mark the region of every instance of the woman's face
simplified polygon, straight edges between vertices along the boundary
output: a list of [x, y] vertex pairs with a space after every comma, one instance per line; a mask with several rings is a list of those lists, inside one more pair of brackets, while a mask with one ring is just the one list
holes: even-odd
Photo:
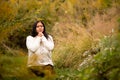
[[38, 22], [36, 26], [36, 29], [37, 33], [45, 31], [44, 30], [44, 28], [42, 23], [40, 22]]

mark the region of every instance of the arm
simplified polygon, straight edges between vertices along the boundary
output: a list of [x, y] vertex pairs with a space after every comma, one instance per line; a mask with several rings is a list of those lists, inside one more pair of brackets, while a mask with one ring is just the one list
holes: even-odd
[[41, 37], [39, 37], [33, 38], [32, 36], [28, 36], [26, 39], [26, 44], [27, 48], [33, 52], [34, 52], [38, 49], [40, 45]]
[[53, 50], [54, 46], [54, 42], [52, 37], [49, 35], [49, 38], [47, 40], [43, 35], [42, 37], [42, 41], [44, 46], [49, 50]]

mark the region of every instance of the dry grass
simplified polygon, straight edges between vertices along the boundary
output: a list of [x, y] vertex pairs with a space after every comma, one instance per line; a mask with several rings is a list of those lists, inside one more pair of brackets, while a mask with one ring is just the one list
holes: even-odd
[[[88, 22], [88, 26], [87, 28], [81, 27], [83, 26], [76, 23], [71, 20], [64, 18], [60, 18], [63, 19], [61, 22], [57, 22], [53, 28], [52, 33], [54, 35], [55, 47], [54, 51], [53, 52], [53, 59], [55, 63], [58, 67], [77, 67], [82, 61], [82, 53], [87, 50], [88, 50], [96, 45], [102, 37], [110, 35], [114, 32], [117, 26], [117, 18], [118, 16], [116, 12], [117, 11], [116, 8], [111, 8], [102, 15], [98, 13]], [[115, 12], [110, 12], [110, 10], [112, 10]]]
[[111, 8], [107, 11], [105, 11], [107, 12], [102, 14], [104, 15], [101, 15], [97, 13], [89, 23], [88, 25], [89, 27], [89, 29], [88, 29], [91, 34], [93, 37], [94, 38], [99, 38], [104, 36], [108, 36], [109, 35], [115, 31], [116, 31], [117, 25], [118, 25], [117, 20], [118, 16], [117, 11], [119, 11], [115, 8]]
[[[84, 60], [82, 57], [82, 53], [87, 50], [88, 50], [96, 44], [95, 40], [98, 40], [105, 35], [109, 35], [113, 29], [117, 26], [117, 22], [116, 21], [118, 16], [117, 16], [119, 12], [117, 12], [116, 8], [111, 8], [109, 9], [103, 8], [107, 6], [102, 4], [106, 0], [84, 0], [86, 1], [80, 0], [81, 1], [75, 0], [68, 0], [64, 2], [60, 3], [60, 1], [65, 1], [63, 0], [45, 0], [43, 1], [39, 0], [39, 2], [35, 3], [31, 3], [32, 0], [31, 0], [29, 2], [22, 0], [19, 3], [19, 7], [15, 7], [14, 11], [12, 7], [8, 10], [8, 8], [4, 6], [0, 9], [3, 9], [3, 13], [1, 15], [3, 19], [4, 22], [4, 19], [14, 20], [15, 14], [18, 19], [24, 20], [22, 18], [28, 19], [31, 20], [32, 18], [36, 18], [36, 17], [41, 19], [41, 15], [43, 17], [52, 23], [53, 23], [55, 19], [59, 18], [59, 22], [57, 22], [53, 28], [52, 33], [55, 43], [55, 48], [53, 52], [53, 59], [56, 67], [60, 69], [62, 75], [61, 67], [66, 67], [63, 69], [70, 67], [70, 69], [73, 69], [79, 66], [80, 63]], [[2, 76], [4, 77], [8, 76], [22, 76], [29, 77], [32, 75], [27, 72], [27, 71], [25, 67], [26, 63], [26, 56], [24, 57], [19, 57], [13, 56], [13, 57], [5, 55], [6, 56], [0, 55], [1, 56], [0, 65], [1, 70], [5, 70], [4, 71], [0, 71], [1, 73], [4, 72]], [[24, 25], [23, 24], [27, 22], [28, 21], [22, 21], [24, 22], [17, 23], [17, 21], [14, 25], [10, 26], [7, 26], [7, 28], [1, 28], [0, 29], [2, 29], [0, 33], [0, 40], [1, 44], [4, 40], [6, 40], [9, 34], [10, 33]], [[7, 52], [15, 53], [13, 52], [19, 53], [19, 54], [24, 56], [22, 51], [12, 51], [13, 49], [9, 48], [6, 48], [10, 50]], [[103, 9], [101, 16], [99, 13], [99, 9]], [[87, 28], [83, 28], [83, 23], [87, 24]], [[14, 12], [16, 13], [9, 18], [9, 14], [13, 14]], [[20, 7], [21, 13], [17, 13], [17, 9], [18, 11]], [[81, 20], [85, 17], [85, 22]], [[2, 69], [1, 67], [1, 62], [3, 65]], [[115, 6], [118, 3], [114, 3]], [[6, 11], [10, 11], [7, 14]], [[7, 15], [5, 16], [3, 18], [3, 15]], [[12, 1], [16, 1], [14, 0], [9, 0]], [[34, 9], [36, 9], [35, 13]], [[8, 21], [8, 25], [10, 25], [9, 23]], [[2, 25], [0, 25], [0, 27], [2, 27]], [[30, 11], [29, 12], [29, 13], [26, 12]], [[25, 26], [29, 26], [27, 25], [25, 25]], [[39, 3], [41, 4], [36, 4]], [[119, 8], [119, 3], [118, 6]], [[108, 11], [103, 11], [106, 10]], [[23, 15], [26, 14], [25, 16]], [[71, 73], [66, 73], [69, 74]]]
[[61, 22], [60, 23], [56, 23], [56, 24], [53, 29], [53, 34], [55, 34], [54, 41], [55, 39], [55, 47], [53, 55], [53, 59], [58, 67], [76, 67], [78, 62], [78, 64], [82, 61], [80, 60], [81, 58], [82, 52], [83, 52], [88, 49], [92, 46], [92, 42], [93, 42], [92, 38], [89, 33], [85, 28], [83, 28], [76, 24], [71, 22], [65, 22], [67, 23]]

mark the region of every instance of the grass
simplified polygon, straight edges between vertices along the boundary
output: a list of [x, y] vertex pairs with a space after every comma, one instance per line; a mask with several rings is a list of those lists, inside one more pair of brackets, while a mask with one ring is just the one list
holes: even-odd
[[[0, 33], [0, 43], [4, 42], [8, 38], [9, 34], [13, 32], [17, 35], [12, 37], [14, 41], [15, 42], [9, 42], [14, 45], [16, 44], [15, 48], [18, 46], [17, 39], [19, 43], [24, 45], [24, 44], [21, 39], [21, 38], [17, 37], [27, 33], [28, 30], [22, 26], [26, 26], [30, 27], [31, 23], [34, 19], [41, 18], [46, 21], [47, 25], [51, 24], [56, 23], [52, 28], [47, 26], [49, 31], [53, 35], [55, 42], [55, 48], [53, 52], [53, 60], [55, 63], [55, 69], [57, 77], [57, 80], [80, 80], [78, 79], [85, 80], [98, 80], [98, 76], [99, 70], [96, 68], [98, 68], [105, 70], [102, 68], [109, 69], [109, 65], [108, 63], [113, 64], [117, 62], [115, 61], [119, 61], [119, 56], [114, 57], [112, 52], [109, 50], [111, 46], [109, 42], [109, 37], [108, 40], [102, 41], [105, 43], [102, 47], [103, 51], [101, 55], [100, 53], [95, 57], [95, 61], [98, 61], [98, 65], [88, 65], [87, 64], [88, 68], [85, 68], [81, 71], [78, 71], [77, 68], [84, 59], [83, 57], [82, 59], [82, 53], [87, 50], [88, 50], [96, 44], [96, 42], [94, 42], [95, 38], [101, 38], [101, 35], [108, 34], [110, 34], [110, 32], [116, 25], [116, 19], [119, 12], [117, 8], [117, 4], [119, 6], [119, 2], [112, 1], [112, 3], [108, 2], [111, 0], [95, 0], [97, 1], [92, 0], [88, 1], [88, 0], [84, 1], [70, 0], [71, 1], [62, 0], [63, 2], [59, 3], [60, 0], [49, 0], [41, 1], [39, 6], [39, 2], [31, 3], [31, 1], [33, 0], [27, 1], [23, 1], [23, 0], [19, 2], [19, 7], [14, 8], [9, 6], [10, 10], [8, 14], [7, 12], [7, 8], [5, 4], [0, 9], [2, 8], [3, 12], [0, 16], [1, 18], [1, 22], [4, 22], [4, 20], [8, 20], [8, 22], [4, 23], [0, 25], [1, 32]], [[5, 55], [1, 55], [3, 54], [1, 50], [3, 50], [3, 47], [0, 51], [0, 80], [12, 80], [42, 80], [42, 78], [37, 77], [31, 73], [27, 70], [27, 55], [21, 55], [20, 51], [14, 52], [14, 47], [10, 47], [11, 49], [8, 47], [6, 51], [5, 50]], [[111, 80], [117, 80], [120, 71], [119, 68], [118, 69], [114, 69], [107, 74], [105, 75]], [[110, 7], [109, 4], [116, 4], [114, 5], [113, 6], [113, 10], [112, 8], [108, 9], [106, 8]], [[115, 50], [118, 51], [118, 55], [120, 51], [120, 48], [116, 48]], [[9, 18], [9, 14], [13, 14], [15, 12], [16, 13], [15, 14]], [[14, 1], [17, 5], [18, 2], [14, 0], [10, 0], [10, 2]], [[85, 23], [87, 28], [83, 28], [83, 27], [84, 22]], [[55, 23], [56, 19], [57, 19], [61, 20]], [[14, 31], [17, 29], [21, 31], [19, 32]], [[23, 7], [23, 5], [26, 5], [27, 3], [27, 7]], [[105, 61], [104, 63], [104, 58], [108, 58]], [[116, 44], [116, 46], [120, 46], [119, 44]], [[21, 26], [24, 30], [20, 29]], [[6, 13], [4, 17], [3, 18], [4, 13]], [[11, 22], [9, 22], [10, 20], [14, 20]], [[104, 49], [108, 49], [105, 52]], [[118, 57], [118, 60], [116, 60], [116, 57]], [[13, 56], [13, 54], [17, 54], [16, 53], [18, 54]], [[10, 4], [8, 5], [12, 5], [14, 4]], [[108, 68], [106, 68], [106, 64], [107, 66]], [[115, 40], [112, 41], [115, 42]], [[111, 55], [109, 53], [110, 51]], [[49, 2], [52, 1], [54, 2]], [[113, 61], [112, 63], [110, 62]], [[81, 66], [80, 69], [81, 70]]]
[[53, 34], [57, 34], [54, 36], [55, 42], [55, 47], [53, 53], [53, 59], [55, 63], [56, 66], [57, 64], [57, 67], [62, 67], [60, 66], [68, 68], [69, 67], [74, 68], [78, 67], [78, 66], [81, 62], [82, 61], [82, 57], [81, 57], [83, 52], [91, 48], [93, 40], [92, 39], [92, 38], [85, 28], [82, 28], [77, 24], [70, 22], [71, 23], [67, 22], [65, 23], [63, 22], [59, 22], [61, 23], [57, 23], [53, 28]]
[[22, 77], [27, 76], [28, 72], [26, 66], [27, 61], [27, 57], [25, 56], [10, 56], [2, 55], [1, 58], [0, 62], [2, 70], [0, 72], [1, 72], [3, 77]]
[[[34, 80], [38, 80], [41, 78], [37, 77], [27, 69], [27, 56], [11, 56], [1, 55], [0, 58], [1, 58], [0, 61], [0, 75], [3, 77], [0, 77], [1, 78], [3, 79], [1, 80], [27, 80], [25, 79]], [[44, 78], [42, 79], [44, 80]]]
[[[27, 79], [32, 80], [40, 80], [38, 79], [42, 80], [46, 80], [46, 78], [43, 78], [37, 77], [27, 70], [27, 56], [12, 56], [0, 55], [0, 75], [3, 77], [0, 77], [2, 80], [22, 80], [20, 79], [25, 80]], [[73, 70], [70, 68], [57, 68], [55, 65], [55, 70], [57, 77], [58, 80], [64, 80], [70, 78], [71, 78], [70, 80], [73, 78], [73, 79], [77, 76], [75, 76], [78, 72], [78, 70]]]

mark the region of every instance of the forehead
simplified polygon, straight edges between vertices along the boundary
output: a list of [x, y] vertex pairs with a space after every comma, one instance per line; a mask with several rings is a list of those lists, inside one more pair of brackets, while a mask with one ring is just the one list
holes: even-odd
[[38, 22], [37, 25], [44, 25], [40, 22]]

